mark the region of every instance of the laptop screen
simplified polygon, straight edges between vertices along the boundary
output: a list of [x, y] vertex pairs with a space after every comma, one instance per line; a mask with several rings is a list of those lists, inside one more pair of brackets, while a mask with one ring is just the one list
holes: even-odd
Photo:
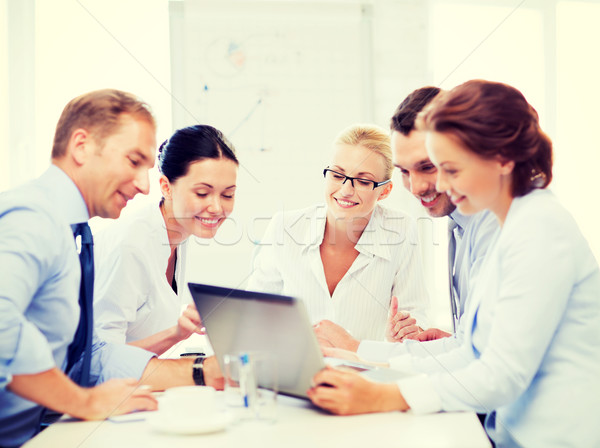
[[223, 355], [254, 351], [268, 352], [276, 358], [280, 392], [286, 394], [305, 398], [314, 374], [325, 366], [317, 340], [302, 302], [291, 297], [191, 283], [189, 288], [218, 361], [223, 370]]

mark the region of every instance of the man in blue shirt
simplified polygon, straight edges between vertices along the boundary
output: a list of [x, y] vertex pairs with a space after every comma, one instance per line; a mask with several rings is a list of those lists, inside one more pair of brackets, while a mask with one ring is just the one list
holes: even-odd
[[[402, 344], [378, 341], [358, 341], [340, 327], [328, 321], [321, 322], [315, 329], [322, 344], [353, 351], [362, 359], [372, 361], [386, 361], [391, 357], [408, 353], [419, 356], [429, 356], [442, 353], [460, 345], [463, 330], [460, 324], [460, 317], [464, 311], [468, 295], [469, 284], [476, 275], [490, 242], [491, 237], [499, 227], [493, 214], [486, 211], [474, 216], [466, 216], [459, 213], [446, 194], [436, 191], [437, 169], [429, 159], [425, 146], [425, 135], [417, 130], [415, 124], [418, 115], [439, 93], [440, 89], [436, 87], [423, 87], [409, 94], [397, 108], [391, 120], [391, 140], [394, 164], [401, 172], [404, 186], [418, 199], [431, 217], [447, 217], [455, 224], [456, 248], [455, 255], [450, 263], [452, 273], [449, 279], [457, 297], [456, 312], [453, 317], [457, 322], [455, 335], [433, 327], [422, 331], [408, 313], [398, 313], [392, 308], [386, 334], [389, 340], [403, 341]], [[431, 341], [424, 345], [419, 342]]]
[[[138, 193], [147, 194], [149, 189], [148, 170], [154, 163], [156, 143], [154, 119], [149, 107], [131, 94], [114, 90], [100, 90], [75, 98], [65, 107], [57, 126], [52, 153], [52, 165], [41, 177], [25, 185], [0, 195], [0, 390], [0, 447], [13, 447], [21, 445], [38, 432], [45, 408], [84, 419], [100, 419], [134, 410], [154, 410], [158, 405], [149, 391], [179, 385], [193, 385], [192, 360], [157, 360], [153, 354], [135, 347], [94, 342], [89, 384], [103, 383], [91, 388], [80, 387], [63, 372], [67, 362], [67, 353], [80, 318], [79, 295], [81, 271], [71, 225], [85, 223], [92, 217], [117, 218], [127, 202]], [[218, 385], [220, 373], [213, 357], [204, 364], [204, 378], [210, 385]], [[81, 368], [81, 360], [70, 373]]]

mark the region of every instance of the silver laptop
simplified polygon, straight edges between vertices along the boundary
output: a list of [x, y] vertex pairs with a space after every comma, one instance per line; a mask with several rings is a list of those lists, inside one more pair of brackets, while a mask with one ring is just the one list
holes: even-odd
[[[303, 303], [292, 297], [199, 284], [189, 283], [189, 288], [220, 366], [223, 371], [223, 354], [251, 351], [263, 351], [273, 354], [277, 362], [279, 382], [279, 392], [288, 395], [307, 398], [306, 392], [311, 386], [311, 378], [326, 365]], [[344, 365], [360, 371], [371, 371], [366, 376], [377, 381], [392, 381], [399, 378], [399, 374], [389, 369], [373, 369], [369, 366], [344, 361]]]
[[316, 337], [302, 303], [291, 297], [190, 283], [189, 288], [218, 361], [223, 370], [223, 355], [249, 351], [263, 351], [273, 354], [277, 362], [279, 385], [279, 391], [285, 394], [302, 397], [306, 397], [306, 392], [311, 386], [311, 377], [325, 366]]

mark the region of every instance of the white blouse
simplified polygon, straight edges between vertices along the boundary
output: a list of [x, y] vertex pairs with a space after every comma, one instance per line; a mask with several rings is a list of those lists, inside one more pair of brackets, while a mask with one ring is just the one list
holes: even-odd
[[[95, 328], [100, 338], [108, 342], [127, 343], [147, 337], [175, 325], [181, 312], [182, 301], [173, 290], [166, 277], [166, 272], [170, 250], [170, 246], [164, 221], [158, 204], [154, 203], [136, 213], [117, 220], [110, 226], [94, 235], [95, 272], [94, 299], [94, 316]], [[184, 286], [182, 275], [184, 258], [179, 247], [177, 250], [176, 279], [179, 292]]]
[[338, 284], [331, 297], [326, 281], [319, 247], [323, 241], [326, 219], [326, 205], [317, 205], [305, 209], [276, 214], [271, 221], [262, 241], [256, 248], [252, 272], [247, 289], [293, 296], [303, 300], [313, 324], [325, 318], [342, 326], [358, 339], [383, 339], [391, 297], [397, 295], [400, 309], [409, 311], [421, 327], [427, 328], [428, 295], [425, 287], [415, 225], [414, 221], [406, 215], [377, 205], [366, 228], [355, 247], [359, 254]]

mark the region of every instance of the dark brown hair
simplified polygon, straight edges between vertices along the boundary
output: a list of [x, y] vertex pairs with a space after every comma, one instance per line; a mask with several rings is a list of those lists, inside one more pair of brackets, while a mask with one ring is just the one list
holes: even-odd
[[546, 188], [552, 179], [552, 144], [549, 138], [540, 128], [538, 115], [534, 108], [528, 103], [521, 92], [515, 88], [505, 84], [480, 80], [472, 80], [458, 86], [435, 99], [431, 106], [425, 110], [420, 118], [426, 130], [449, 134], [455, 137], [468, 149], [486, 159], [498, 158], [505, 161], [514, 161], [515, 165], [512, 175], [511, 193], [513, 197], [522, 196], [537, 188]]
[[158, 164], [160, 173], [166, 176], [171, 183], [184, 176], [188, 173], [190, 164], [201, 160], [226, 158], [239, 165], [234, 147], [220, 131], [210, 125], [195, 125], [177, 130], [174, 134], [159, 147]]
[[410, 93], [401, 103], [397, 108], [391, 120], [390, 127], [392, 131], [396, 131], [406, 136], [415, 129], [415, 121], [419, 112], [437, 96], [441, 89], [437, 87], [429, 87], [431, 86], [418, 89]]
[[59, 158], [65, 155], [67, 144], [73, 132], [77, 129], [86, 129], [101, 144], [105, 138], [115, 131], [119, 127], [122, 114], [128, 114], [137, 119], [145, 120], [154, 127], [157, 127], [149, 105], [132, 94], [114, 89], [103, 89], [84, 94], [71, 100], [65, 107], [57, 124], [52, 151], [52, 158]]

